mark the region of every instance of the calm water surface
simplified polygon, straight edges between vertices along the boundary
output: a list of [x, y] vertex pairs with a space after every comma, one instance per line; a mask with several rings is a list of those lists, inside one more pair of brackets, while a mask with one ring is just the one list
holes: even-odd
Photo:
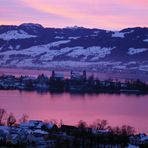
[[115, 126], [119, 126], [124, 124], [134, 126], [137, 132], [144, 132], [148, 134], [148, 95], [144, 96], [139, 96], [129, 95], [131, 96], [123, 95], [100, 94], [88, 95], [89, 94], [83, 95], [73, 95], [68, 93], [58, 94], [53, 94], [49, 93], [45, 94], [39, 94], [36, 92], [21, 92], [14, 90], [16, 91], [0, 91], [0, 107], [5, 109], [9, 112], [13, 112], [17, 118], [20, 118], [23, 113], [27, 113], [30, 119], [47, 120], [56, 119], [59, 123], [61, 119], [66, 124], [71, 124], [76, 125], [79, 120], [83, 120], [90, 124], [98, 118], [108, 120], [109, 125]]

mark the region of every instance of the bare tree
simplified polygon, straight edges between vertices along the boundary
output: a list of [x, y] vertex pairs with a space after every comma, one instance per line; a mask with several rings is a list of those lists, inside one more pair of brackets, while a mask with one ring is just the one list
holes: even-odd
[[20, 123], [25, 122], [27, 122], [29, 117], [26, 113], [24, 114], [23, 114], [21, 118], [19, 120]]
[[46, 123], [49, 123], [57, 125], [58, 123], [56, 119], [52, 119], [48, 121], [47, 119], [48, 122]]
[[61, 127], [63, 124], [63, 120], [61, 119], [58, 126]]
[[0, 125], [3, 125], [4, 123], [4, 121], [3, 121], [7, 114], [6, 110], [2, 108], [0, 108]]
[[108, 129], [108, 128], [107, 124], [108, 126], [107, 120], [102, 120], [98, 119], [92, 124], [92, 128], [98, 129], [99, 130], [103, 130]]
[[124, 125], [121, 127], [116, 126], [118, 127], [112, 127], [111, 130], [114, 134], [121, 135], [127, 135], [125, 136], [133, 135], [135, 133], [135, 129], [132, 127], [130, 126]]
[[129, 135], [133, 135], [135, 133], [135, 129], [132, 127], [127, 125], [123, 125], [121, 128], [121, 130], [122, 134]]
[[121, 135], [121, 128], [117, 126], [116, 127], [112, 127], [111, 126], [110, 131], [112, 131], [112, 133], [117, 135]]
[[87, 127], [87, 123], [85, 121], [81, 120], [78, 122], [78, 127], [82, 129], [85, 129]]
[[14, 125], [16, 123], [16, 119], [12, 113], [10, 113], [7, 119], [7, 125], [10, 126]]

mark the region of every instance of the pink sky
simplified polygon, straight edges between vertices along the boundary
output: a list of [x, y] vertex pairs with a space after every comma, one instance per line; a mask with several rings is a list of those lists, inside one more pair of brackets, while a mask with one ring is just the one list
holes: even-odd
[[29, 22], [42, 24], [44, 26], [53, 27], [57, 27], [74, 26], [74, 25], [87, 27], [91, 28], [95, 28], [114, 29], [112, 30], [120, 29], [128, 27], [136, 27], [134, 26], [148, 27], [148, 0], [0, 0], [0, 24], [19, 24]]

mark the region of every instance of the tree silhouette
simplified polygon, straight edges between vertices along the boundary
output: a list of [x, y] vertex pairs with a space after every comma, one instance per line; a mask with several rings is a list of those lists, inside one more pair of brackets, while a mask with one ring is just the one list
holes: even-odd
[[10, 126], [14, 125], [16, 123], [16, 119], [13, 114], [14, 113], [10, 113], [7, 119], [7, 125]]
[[3, 121], [7, 113], [5, 109], [1, 108], [0, 109], [0, 125], [3, 125], [5, 123]]
[[104, 130], [108, 128], [107, 125], [108, 125], [107, 120], [102, 120], [98, 119], [92, 124], [92, 128], [100, 130]]
[[23, 114], [21, 118], [19, 120], [20, 123], [25, 122], [27, 122], [29, 117], [27, 114]]

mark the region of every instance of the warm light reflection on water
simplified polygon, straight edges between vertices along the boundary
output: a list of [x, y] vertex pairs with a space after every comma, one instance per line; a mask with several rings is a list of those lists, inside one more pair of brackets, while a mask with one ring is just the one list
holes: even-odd
[[5, 109], [9, 112], [13, 112], [18, 119], [24, 112], [28, 114], [30, 119], [46, 120], [56, 119], [59, 123], [61, 119], [66, 124], [71, 124], [75, 125], [80, 120], [84, 120], [89, 124], [93, 122], [96, 118], [104, 119], [108, 120], [109, 124], [113, 126], [126, 124], [135, 127], [138, 132], [145, 132], [148, 134], [148, 107], [148, 96], [139, 96], [129, 95], [131, 96], [123, 95], [100, 94], [88, 95], [89, 94], [83, 95], [72, 95], [68, 93], [58, 94], [49, 94], [51, 93], [43, 94], [38, 94], [37, 92], [33, 92], [5, 91], [0, 91], [0, 107]]

